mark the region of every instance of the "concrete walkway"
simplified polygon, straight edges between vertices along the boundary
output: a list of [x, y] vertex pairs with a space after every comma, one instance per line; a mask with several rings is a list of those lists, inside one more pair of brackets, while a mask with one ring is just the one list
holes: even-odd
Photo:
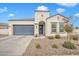
[[31, 36], [11, 36], [13, 37], [9, 37], [2, 39], [0, 39], [0, 56], [18, 56], [22, 55], [25, 51], [27, 47], [30, 43], [33, 37]]

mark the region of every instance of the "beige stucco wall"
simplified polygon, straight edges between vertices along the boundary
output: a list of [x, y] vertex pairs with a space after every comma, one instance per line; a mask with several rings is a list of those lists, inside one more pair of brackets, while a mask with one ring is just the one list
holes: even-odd
[[[21, 21], [23, 20], [19, 21], [10, 21], [8, 22], [9, 26], [9, 35], [13, 35], [13, 25], [34, 25], [34, 35], [38, 35], [39, 37], [39, 22], [43, 21], [44, 23], [45, 21], [45, 35], [48, 36], [54, 35], [58, 34], [62, 36], [66, 36], [68, 34], [66, 32], [60, 33], [59, 30], [59, 22], [66, 22], [62, 19], [66, 19], [66, 18], [60, 15], [56, 15], [56, 16], [49, 17], [49, 12], [35, 12], [35, 21]], [[53, 22], [57, 22], [57, 26], [58, 24], [57, 29], [58, 29], [56, 33], [51, 33], [51, 23]], [[44, 16], [41, 16], [42, 15]]]
[[46, 12], [41, 11], [43, 12], [39, 11], [36, 11], [38, 12], [35, 12], [35, 22], [46, 21], [46, 18], [49, 17], [49, 12], [48, 11]]
[[[66, 36], [68, 34], [66, 32], [60, 33], [59, 30], [59, 22], [64, 22], [63, 18], [65, 18], [59, 15], [55, 15], [57, 16], [52, 17], [48, 19], [47, 18], [46, 25], [46, 36], [50, 36], [58, 34], [62, 36]], [[57, 22], [57, 26], [58, 24], [57, 28], [57, 32], [56, 33], [52, 33], [51, 30], [51, 23], [53, 22]], [[60, 18], [57, 18], [58, 17]]]
[[9, 35], [13, 35], [13, 25], [34, 25], [34, 21], [10, 21], [8, 22], [9, 28]]
[[38, 35], [39, 37], [39, 25], [40, 24], [36, 23], [34, 25], [34, 35]]
[[[49, 11], [43, 11], [45, 12], [41, 11], [36, 11], [35, 14], [35, 24], [34, 35], [38, 35], [39, 37], [39, 22], [43, 21], [44, 22], [46, 23], [46, 18], [50, 17], [49, 16]], [[43, 16], [42, 17], [42, 15], [43, 15]], [[45, 30], [45, 32], [46, 32], [46, 31]]]

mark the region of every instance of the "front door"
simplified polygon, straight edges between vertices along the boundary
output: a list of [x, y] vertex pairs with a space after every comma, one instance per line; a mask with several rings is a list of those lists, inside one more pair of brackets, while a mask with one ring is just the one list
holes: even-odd
[[43, 35], [43, 25], [39, 25], [39, 34], [42, 35]]

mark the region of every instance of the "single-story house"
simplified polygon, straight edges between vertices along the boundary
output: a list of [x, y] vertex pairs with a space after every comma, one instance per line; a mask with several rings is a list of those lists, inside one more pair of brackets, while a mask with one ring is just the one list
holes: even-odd
[[43, 10], [37, 9], [39, 10], [35, 10], [35, 17], [34, 18], [20, 19], [13, 19], [9, 20], [8, 25], [9, 23], [9, 35], [38, 35], [38, 36], [42, 35], [49, 36], [58, 34], [62, 36], [66, 36], [67, 34], [64, 30], [64, 26], [67, 22], [68, 24], [68, 18], [59, 14], [57, 14], [53, 16], [51, 16], [49, 15], [50, 11], [48, 10]]
[[8, 24], [6, 23], [0, 23], [0, 35], [8, 35], [9, 33], [8, 28]]
[[0, 23], [0, 29], [8, 29], [8, 24], [6, 23]]

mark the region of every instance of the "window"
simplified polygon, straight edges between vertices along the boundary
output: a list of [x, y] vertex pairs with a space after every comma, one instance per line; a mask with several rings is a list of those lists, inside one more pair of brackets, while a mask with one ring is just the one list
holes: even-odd
[[51, 30], [52, 32], [56, 32], [57, 24], [57, 22], [52, 22], [51, 26]]
[[59, 22], [59, 32], [64, 32], [64, 23], [63, 22]]

